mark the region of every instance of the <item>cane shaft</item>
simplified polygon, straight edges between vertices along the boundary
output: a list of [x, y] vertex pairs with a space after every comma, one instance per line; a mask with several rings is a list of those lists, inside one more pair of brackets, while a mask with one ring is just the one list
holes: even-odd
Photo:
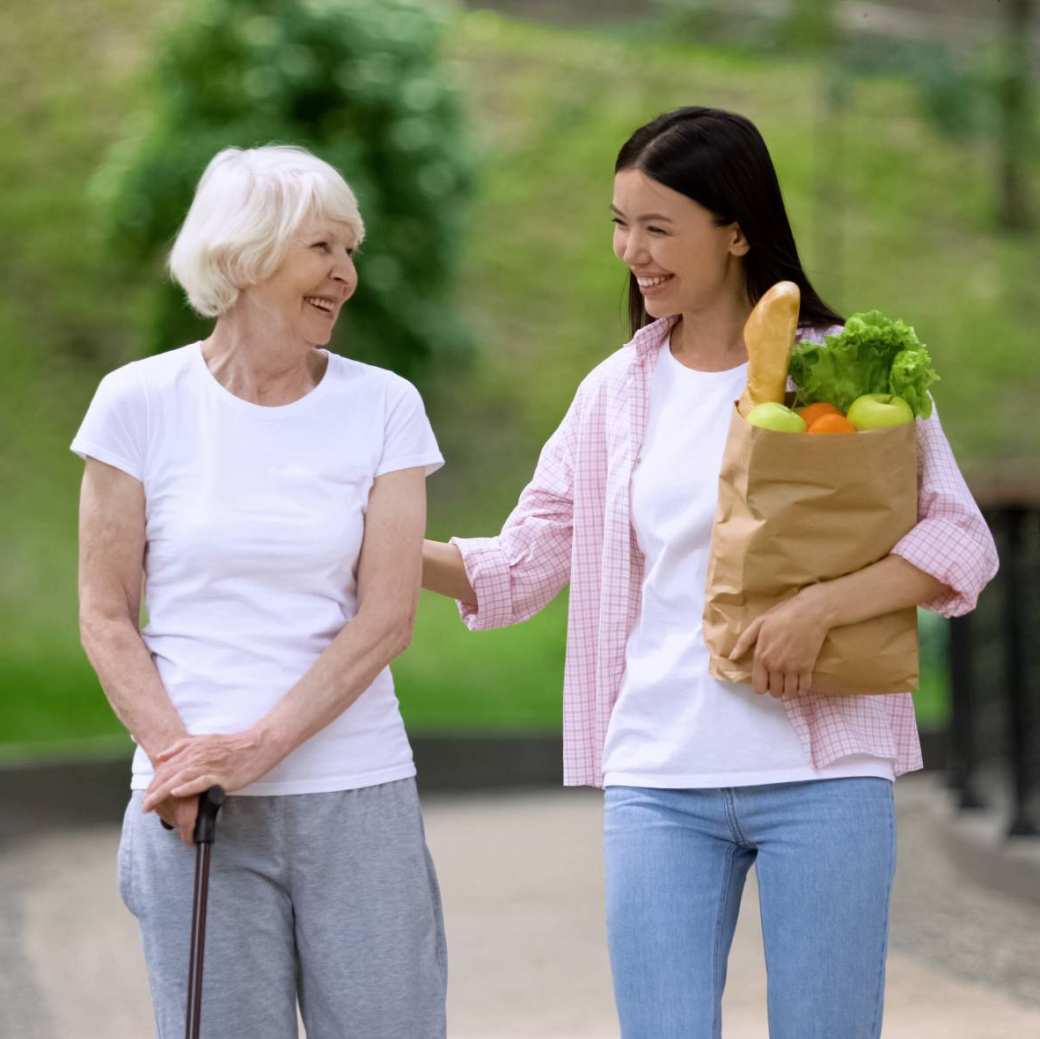
[[211, 844], [207, 842], [196, 845], [196, 865], [190, 963], [189, 967], [186, 1039], [198, 1039], [200, 1029], [204, 957]]

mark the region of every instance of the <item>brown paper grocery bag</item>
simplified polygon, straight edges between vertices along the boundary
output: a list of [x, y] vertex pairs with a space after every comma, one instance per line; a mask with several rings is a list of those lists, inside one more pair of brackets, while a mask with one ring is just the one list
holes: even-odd
[[[807, 435], [773, 431], [748, 424], [734, 406], [722, 467], [707, 580], [703, 631], [711, 654], [710, 671], [715, 677], [736, 682], [750, 682], [753, 650], [736, 663], [727, 659], [741, 632], [761, 613], [808, 584], [843, 576], [879, 560], [917, 523], [917, 444], [915, 423], [845, 435]], [[916, 609], [909, 608], [829, 631], [814, 670], [813, 691], [826, 694], [897, 693], [916, 690], [918, 678]]]

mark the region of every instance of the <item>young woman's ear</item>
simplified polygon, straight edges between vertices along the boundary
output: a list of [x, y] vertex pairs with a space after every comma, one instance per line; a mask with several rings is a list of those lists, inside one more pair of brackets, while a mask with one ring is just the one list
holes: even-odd
[[730, 227], [731, 238], [729, 250], [731, 254], [739, 257], [747, 254], [750, 247], [739, 225], [735, 223]]

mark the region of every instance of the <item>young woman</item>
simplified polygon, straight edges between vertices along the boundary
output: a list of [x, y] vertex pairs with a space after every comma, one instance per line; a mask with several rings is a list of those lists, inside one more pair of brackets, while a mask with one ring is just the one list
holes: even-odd
[[709, 543], [730, 410], [746, 382], [745, 322], [755, 301], [776, 281], [791, 280], [801, 287], [801, 335], [817, 334], [842, 320], [818, 297], [801, 267], [776, 175], [763, 139], [747, 118], [693, 106], [668, 113], [636, 131], [618, 153], [613, 199], [614, 253], [629, 270], [632, 340], [584, 379], [562, 423], [543, 449], [534, 475], [498, 537], [425, 543], [423, 586], [460, 600], [463, 618], [472, 630], [516, 623], [540, 610], [570, 581], [569, 625], [564, 700], [564, 783], [605, 786], [605, 863], [608, 933], [617, 1007], [624, 1039], [712, 1039], [721, 1035], [720, 1008], [728, 955], [747, 869], [756, 863], [768, 975], [769, 1029], [774, 1039], [863, 1039], [880, 1036], [890, 891], [895, 857], [893, 779], [922, 765], [912, 702], [908, 694], [827, 698], [813, 693], [808, 679], [828, 629], [920, 603], [947, 616], [968, 612], [997, 567], [992, 538], [959, 473], [937, 417], [917, 423], [921, 459], [919, 523], [881, 561], [845, 577], [806, 588], [768, 613], [746, 635], [756, 648], [754, 685], [731, 684], [710, 678], [701, 622]]

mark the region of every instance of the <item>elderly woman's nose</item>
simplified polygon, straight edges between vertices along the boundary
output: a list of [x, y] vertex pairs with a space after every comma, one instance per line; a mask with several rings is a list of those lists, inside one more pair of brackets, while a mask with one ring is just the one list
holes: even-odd
[[344, 255], [336, 258], [333, 264], [331, 274], [334, 279], [346, 282], [353, 282], [356, 278], [356, 271], [353, 259], [350, 255]]

